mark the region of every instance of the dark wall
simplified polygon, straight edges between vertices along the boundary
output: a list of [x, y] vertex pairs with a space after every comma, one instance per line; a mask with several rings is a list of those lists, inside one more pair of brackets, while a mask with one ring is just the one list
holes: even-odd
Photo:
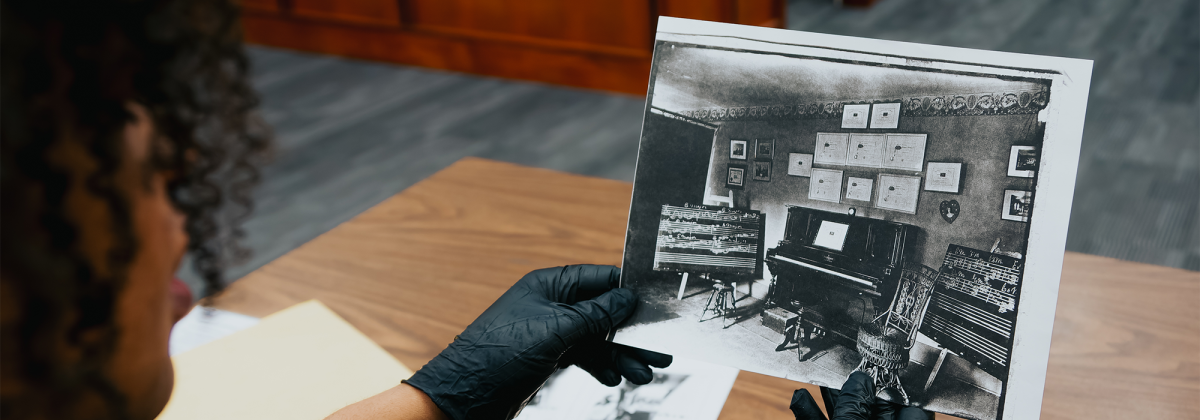
[[[940, 266], [949, 243], [988, 251], [996, 239], [1001, 238], [1001, 250], [1025, 253], [1027, 223], [1000, 219], [1005, 189], [1033, 190], [1034, 178], [1007, 177], [1008, 159], [1012, 145], [1042, 145], [1043, 127], [1035, 114], [1015, 115], [902, 117], [898, 128], [886, 130], [842, 129], [840, 119], [823, 119], [780, 121], [733, 121], [722, 123], [714, 139], [712, 167], [708, 182], [711, 195], [726, 195], [725, 176], [729, 153], [729, 139], [738, 139], [775, 138], [776, 150], [772, 160], [772, 178], [770, 182], [747, 179], [745, 189], [734, 192], [736, 205], [766, 212], [765, 247], [774, 248], [783, 236], [782, 228], [786, 221], [786, 204], [797, 205], [841, 213], [854, 206], [860, 216], [912, 224], [923, 228], [923, 247], [911, 258], [935, 269]], [[880, 173], [922, 176], [922, 186], [916, 214], [873, 208], [870, 203], [846, 201], [844, 184], [841, 204], [807, 199], [809, 178], [786, 175], [787, 153], [814, 154], [817, 132], [854, 133], [909, 133], [928, 134], [925, 162], [964, 162], [961, 194], [924, 191], [924, 173], [885, 169], [813, 164], [817, 168], [843, 170], [843, 184], [849, 176], [873, 179]], [[961, 215], [951, 224], [942, 219], [939, 209], [941, 201], [954, 199], [960, 203]]]
[[623, 263], [623, 278], [627, 281], [635, 281], [653, 275], [652, 265], [662, 204], [701, 204], [715, 130], [698, 125], [647, 112], [640, 143], [626, 243], [625, 259]]

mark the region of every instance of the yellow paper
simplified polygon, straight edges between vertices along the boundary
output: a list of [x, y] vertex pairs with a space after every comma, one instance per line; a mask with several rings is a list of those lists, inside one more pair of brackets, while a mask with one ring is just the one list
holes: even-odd
[[263, 318], [259, 324], [176, 356], [173, 360], [175, 368], [175, 388], [168, 405], [158, 418], [162, 420], [205, 419], [322, 419], [343, 407], [394, 387], [413, 373], [372, 341], [318, 301], [310, 300]]

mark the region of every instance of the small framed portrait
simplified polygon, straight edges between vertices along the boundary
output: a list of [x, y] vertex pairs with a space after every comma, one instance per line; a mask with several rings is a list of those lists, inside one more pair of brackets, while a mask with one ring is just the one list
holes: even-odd
[[755, 161], [753, 164], [753, 179], [757, 181], [771, 181], [771, 161]]
[[929, 162], [927, 165], [924, 190], [928, 191], [943, 192], [958, 194], [961, 193], [961, 189], [962, 163], [942, 162]]
[[747, 160], [748, 152], [748, 142], [745, 140], [740, 140], [730, 139], [730, 160]]
[[726, 188], [735, 189], [743, 189], [745, 182], [745, 177], [747, 169], [747, 165], [737, 164], [729, 164], [727, 170]]
[[1031, 213], [1032, 199], [1032, 192], [1019, 190], [1005, 190], [1004, 194], [1002, 214], [1001, 218], [1005, 220], [1028, 222]]
[[774, 139], [756, 139], [755, 159], [760, 160], [770, 160], [772, 157], [774, 149]]
[[870, 104], [862, 104], [860, 105], [844, 105], [841, 128], [858, 129], [865, 129], [868, 125], [868, 116], [871, 106]]
[[1033, 146], [1012, 146], [1010, 153], [1008, 171], [1007, 175], [1011, 177], [1023, 177], [1030, 178], [1034, 177], [1039, 164], [1039, 156], [1037, 148]]
[[792, 153], [788, 153], [788, 160], [787, 175], [791, 176], [810, 177], [812, 170], [812, 166], [814, 155], [810, 154]]

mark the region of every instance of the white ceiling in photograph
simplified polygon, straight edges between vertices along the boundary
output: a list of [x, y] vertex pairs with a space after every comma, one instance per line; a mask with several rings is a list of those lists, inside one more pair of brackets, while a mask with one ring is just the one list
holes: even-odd
[[678, 46], [656, 50], [656, 79], [654, 83], [652, 106], [674, 111], [704, 108], [794, 104], [833, 101], [849, 101], [903, 98], [932, 95], [1008, 92], [1039, 89], [1034, 83], [993, 78], [911, 70], [887, 67], [859, 65], [762, 53]]

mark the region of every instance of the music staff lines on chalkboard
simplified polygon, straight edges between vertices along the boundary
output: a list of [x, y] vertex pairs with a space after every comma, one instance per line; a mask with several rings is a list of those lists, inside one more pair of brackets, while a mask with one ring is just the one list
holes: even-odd
[[763, 216], [757, 211], [695, 205], [676, 206], [663, 205], [661, 209], [654, 262], [654, 270], [745, 275], [752, 275], [758, 271], [760, 263], [759, 253], [762, 243]]
[[740, 223], [751, 223], [756, 227], [761, 221], [762, 216], [754, 212], [748, 212], [723, 208], [716, 210], [708, 210], [691, 207], [681, 207], [664, 205], [661, 216], [665, 218], [675, 218], [687, 220], [693, 220], [697, 219], [708, 220], [724, 221]]
[[729, 224], [715, 225], [696, 225], [695, 223], [683, 222], [678, 222], [671, 220], [662, 220], [660, 223], [660, 230], [676, 233], [702, 234], [707, 235], [728, 237], [751, 238], [756, 238], [758, 231], [754, 229], [748, 229]]
[[708, 240], [693, 238], [670, 238], [660, 236], [657, 240], [657, 246], [665, 248], [712, 251], [715, 254], [723, 254], [739, 252], [757, 253], [757, 242], [750, 243], [739, 241]]

